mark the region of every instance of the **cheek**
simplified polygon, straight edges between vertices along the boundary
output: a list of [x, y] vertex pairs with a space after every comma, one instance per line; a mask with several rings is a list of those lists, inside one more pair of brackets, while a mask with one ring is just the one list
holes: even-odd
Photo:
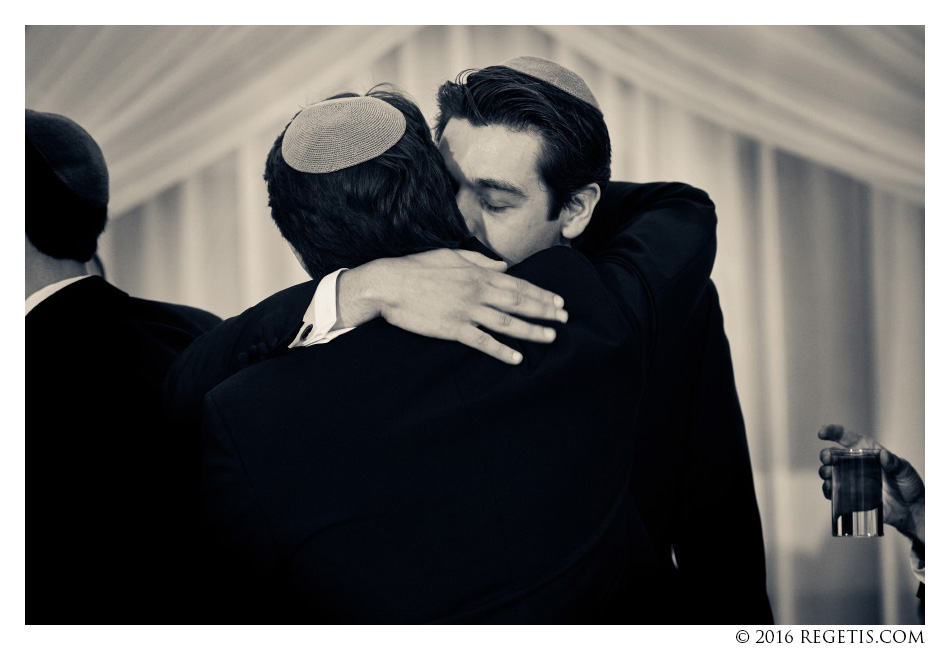
[[544, 217], [540, 217], [532, 220], [530, 227], [525, 229], [524, 236], [525, 246], [532, 253], [551, 247], [559, 243], [560, 239], [560, 227], [558, 221], [549, 221]]
[[557, 227], [555, 223], [533, 220], [514, 220], [502, 223], [486, 219], [485, 228], [491, 247], [504, 257], [509, 264], [519, 262], [533, 254], [558, 244]]

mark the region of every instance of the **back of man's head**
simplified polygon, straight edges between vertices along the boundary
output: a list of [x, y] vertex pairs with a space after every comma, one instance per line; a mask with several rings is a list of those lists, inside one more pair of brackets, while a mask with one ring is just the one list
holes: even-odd
[[86, 262], [95, 254], [98, 238], [106, 224], [109, 195], [107, 166], [99, 146], [87, 131], [70, 119], [60, 115], [26, 109], [26, 136], [25, 171], [26, 181], [26, 235], [36, 249], [49, 257]]
[[272, 216], [283, 236], [294, 248], [308, 273], [317, 279], [338, 268], [353, 267], [383, 257], [399, 256], [442, 247], [457, 247], [468, 235], [456, 205], [452, 185], [423, 115], [412, 102], [395, 91], [376, 88], [363, 96], [345, 92], [301, 110], [276, 140], [268, 156], [265, 173]]
[[436, 140], [440, 139], [449, 119], [465, 120], [475, 126], [502, 125], [519, 132], [530, 131], [542, 136], [543, 144], [537, 172], [553, 194], [551, 218], [555, 218], [578, 190], [591, 183], [598, 183], [603, 190], [610, 177], [611, 145], [605, 121], [594, 96], [581, 77], [556, 63], [536, 57], [523, 56], [479, 70], [464, 70], [452, 81], [445, 82], [438, 91], [439, 113], [436, 126]]

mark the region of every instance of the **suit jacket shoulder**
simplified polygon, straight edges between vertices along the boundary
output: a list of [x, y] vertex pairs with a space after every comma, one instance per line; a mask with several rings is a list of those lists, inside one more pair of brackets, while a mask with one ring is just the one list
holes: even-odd
[[[161, 408], [159, 387], [170, 362], [207, 325], [217, 320], [205, 312], [136, 300], [96, 276], [73, 283], [41, 302], [26, 316], [26, 436], [29, 453], [28, 487], [33, 524], [28, 539], [28, 621], [36, 623], [109, 620], [127, 622], [185, 613], [190, 571], [186, 561], [190, 551], [185, 541], [194, 535], [188, 525], [196, 489], [197, 439], [171, 427]], [[99, 585], [99, 597], [89, 599], [89, 584]]]

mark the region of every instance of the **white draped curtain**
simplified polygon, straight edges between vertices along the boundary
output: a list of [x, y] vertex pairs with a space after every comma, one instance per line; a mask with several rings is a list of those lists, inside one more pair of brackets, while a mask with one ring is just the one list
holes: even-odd
[[881, 540], [831, 539], [829, 509], [818, 480], [819, 425], [838, 422], [873, 435], [924, 471], [924, 27], [368, 26], [306, 27], [27, 27], [26, 40], [26, 107], [66, 114], [85, 126], [101, 144], [111, 169], [111, 221], [100, 248], [108, 279], [138, 296], [197, 305], [227, 317], [305, 276], [270, 221], [262, 175], [265, 153], [298, 107], [342, 90], [364, 91], [377, 82], [393, 82], [410, 93], [431, 117], [437, 85], [464, 68], [486, 66], [523, 53], [554, 58], [586, 77], [605, 111], [614, 149], [613, 177], [618, 180], [679, 180], [704, 188], [718, 205], [719, 251], [713, 276], [719, 288], [748, 432], [768, 558], [769, 590], [778, 624], [906, 624], [919, 622], [907, 542], [889, 527]]

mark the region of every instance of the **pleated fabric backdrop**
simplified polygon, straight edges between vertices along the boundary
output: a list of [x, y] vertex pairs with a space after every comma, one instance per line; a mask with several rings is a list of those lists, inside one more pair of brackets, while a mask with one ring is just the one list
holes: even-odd
[[613, 139], [615, 180], [682, 180], [707, 190], [719, 208], [719, 252], [713, 276], [719, 287], [748, 433], [767, 548], [770, 593], [778, 624], [911, 624], [920, 622], [906, 541], [890, 528], [881, 540], [831, 539], [829, 507], [817, 477], [820, 425], [836, 421], [873, 435], [924, 471], [924, 27], [345, 26], [329, 27], [27, 27], [26, 97], [29, 108], [65, 113], [87, 128], [101, 144], [112, 171], [111, 221], [100, 247], [108, 279], [135, 295], [195, 305], [229, 317], [283, 286], [307, 279], [270, 221], [262, 175], [265, 155], [275, 137], [298, 108], [342, 90], [365, 91], [377, 82], [393, 82], [411, 94], [430, 117], [438, 84], [466, 68], [483, 67], [523, 53], [553, 58], [585, 76], [603, 107]]

